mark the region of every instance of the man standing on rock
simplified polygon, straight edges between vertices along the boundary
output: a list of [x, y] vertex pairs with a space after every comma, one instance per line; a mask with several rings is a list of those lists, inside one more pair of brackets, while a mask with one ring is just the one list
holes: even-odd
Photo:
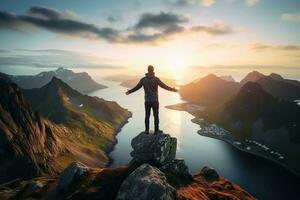
[[148, 73], [145, 74], [145, 78], [144, 76], [135, 87], [131, 89], [126, 92], [126, 96], [138, 90], [142, 87], [144, 88], [145, 96], [145, 130], [146, 134], [149, 134], [149, 121], [151, 110], [152, 107], [154, 117], [155, 133], [155, 134], [163, 132], [159, 129], [159, 111], [158, 90], [158, 85], [162, 88], [170, 91], [177, 92], [178, 90], [174, 88], [168, 86], [164, 83], [157, 77], [156, 77], [154, 72], [154, 68], [151, 64], [148, 67]]

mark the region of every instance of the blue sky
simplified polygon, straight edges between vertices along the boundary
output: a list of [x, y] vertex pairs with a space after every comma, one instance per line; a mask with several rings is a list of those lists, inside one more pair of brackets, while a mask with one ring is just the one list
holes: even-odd
[[[105, 69], [110, 66], [114, 69], [121, 66], [137, 72], [141, 71], [148, 62], [158, 66], [163, 74], [175, 68], [174, 74], [193, 66], [209, 67], [216, 72], [215, 66], [231, 67], [235, 65], [237, 70], [243, 69], [252, 70], [257, 66], [267, 73], [278, 69], [284, 76], [299, 75], [300, 47], [300, 1], [296, 0], [166, 0], [144, 1], [136, 0], [120, 1], [114, 0], [108, 1], [90, 0], [86, 1], [56, 0], [47, 1], [25, 0], [0, 0], [0, 7], [0, 71], [13, 74], [19, 73], [28, 67], [41, 69], [61, 66], [78, 66], [82, 68]], [[50, 19], [46, 14], [50, 11], [55, 13], [56, 18]], [[70, 60], [70, 53], [76, 55], [78, 59]], [[61, 21], [67, 22], [67, 27], [62, 27]], [[44, 51], [49, 49], [62, 51]], [[13, 62], [14, 58], [20, 62]]]

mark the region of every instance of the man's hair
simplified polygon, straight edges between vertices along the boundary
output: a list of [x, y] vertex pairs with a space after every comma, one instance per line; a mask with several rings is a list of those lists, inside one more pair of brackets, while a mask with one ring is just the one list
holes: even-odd
[[148, 68], [148, 72], [153, 73], [154, 71], [154, 67], [151, 65], [149, 65]]

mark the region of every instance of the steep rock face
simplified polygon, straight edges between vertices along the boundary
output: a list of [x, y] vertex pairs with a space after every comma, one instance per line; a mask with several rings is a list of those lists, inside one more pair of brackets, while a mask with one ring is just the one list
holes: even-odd
[[168, 184], [165, 175], [161, 171], [154, 167], [148, 164], [144, 164], [139, 167], [125, 179], [120, 188], [116, 200], [142, 200], [153, 199], [170, 200], [174, 199], [175, 195], [175, 190], [172, 186]]
[[85, 72], [80, 73], [76, 73], [70, 70], [61, 67], [56, 70], [52, 71], [42, 72], [36, 75], [28, 76], [9, 76], [10, 79], [14, 82], [20, 87], [24, 89], [40, 88], [41, 87], [49, 83], [52, 79], [54, 77], [61, 79], [68, 84], [74, 89], [79, 91], [80, 92], [84, 93], [92, 91], [102, 89], [107, 87], [96, 82]]
[[28, 178], [45, 173], [53, 173], [56, 171], [50, 163], [53, 157], [63, 150], [64, 146], [57, 136], [57, 128], [38, 114], [34, 113], [29, 105], [15, 84], [11, 83], [7, 80], [0, 78], [0, 157], [0, 182], [6, 181], [11, 179], [20, 177], [24, 178]]
[[131, 144], [133, 148], [133, 152], [132, 150], [131, 155], [132, 156], [134, 161], [141, 163], [151, 163], [159, 165], [161, 165], [166, 162], [175, 159], [176, 154], [177, 140], [176, 138], [169, 137], [171, 136], [167, 134], [160, 133], [156, 135], [148, 134], [144, 134], [146, 133], [142, 132], [132, 140]]

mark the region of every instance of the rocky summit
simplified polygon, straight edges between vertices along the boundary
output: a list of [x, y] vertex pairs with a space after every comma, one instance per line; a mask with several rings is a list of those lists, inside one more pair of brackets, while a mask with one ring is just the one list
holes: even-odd
[[131, 144], [133, 148], [133, 152], [132, 150], [131, 155], [132, 156], [134, 161], [136, 162], [143, 163], [152, 163], [157, 165], [161, 165], [164, 163], [175, 159], [176, 153], [177, 139], [172, 137], [168, 134], [160, 133], [156, 135], [151, 134], [147, 134], [144, 132], [142, 132], [132, 140]]
[[61, 200], [65, 199], [72, 200], [111, 200], [115, 199], [120, 200], [211, 200], [255, 200], [255, 198], [238, 186], [222, 177], [213, 169], [205, 166], [199, 173], [193, 176], [190, 174], [184, 160], [175, 159], [177, 139], [167, 134], [162, 133], [157, 135], [141, 133], [132, 140], [133, 151], [131, 154], [133, 159], [130, 164], [115, 168], [95, 168], [87, 167], [83, 164], [78, 162], [73, 162], [61, 173], [59, 177], [38, 177], [34, 179], [25, 181], [19, 180], [0, 185], [0, 195], [1, 199], [28, 199], [35, 200], [40, 199]]
[[117, 196], [117, 200], [129, 200], [152, 199], [162, 199], [171, 200], [175, 198], [175, 189], [171, 185], [167, 183], [167, 179], [164, 173], [155, 167], [148, 164], [144, 164], [139, 167], [125, 179], [121, 186]]

